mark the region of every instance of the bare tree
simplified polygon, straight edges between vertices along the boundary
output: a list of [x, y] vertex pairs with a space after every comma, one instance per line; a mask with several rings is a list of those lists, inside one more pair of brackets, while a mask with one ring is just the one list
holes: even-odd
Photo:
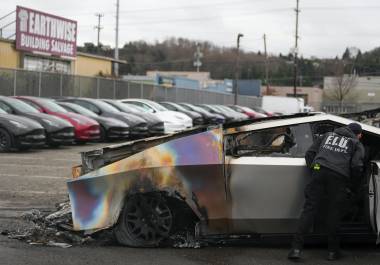
[[344, 61], [337, 61], [335, 71], [335, 75], [327, 85], [325, 92], [326, 96], [332, 100], [339, 102], [340, 108], [340, 112], [343, 112], [343, 103], [349, 96], [353, 96], [353, 90], [357, 83], [357, 77], [356, 73], [349, 72], [351, 73], [345, 75], [344, 70], [345, 66]]

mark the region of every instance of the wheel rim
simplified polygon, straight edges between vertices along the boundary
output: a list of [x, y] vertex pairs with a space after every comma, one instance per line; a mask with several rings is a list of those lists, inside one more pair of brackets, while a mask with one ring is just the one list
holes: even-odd
[[5, 150], [7, 148], [8, 144], [8, 139], [4, 132], [1, 132], [0, 130], [0, 150]]
[[168, 236], [170, 232], [172, 224], [172, 215], [170, 210], [165, 201], [159, 196], [136, 196], [127, 203], [127, 211], [125, 215], [125, 223], [129, 232], [134, 239], [145, 242], [155, 243]]

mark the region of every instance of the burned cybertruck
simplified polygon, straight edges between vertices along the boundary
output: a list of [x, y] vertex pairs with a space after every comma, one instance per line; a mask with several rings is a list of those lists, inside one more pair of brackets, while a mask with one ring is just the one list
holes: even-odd
[[[349, 124], [351, 120], [327, 114], [303, 114], [291, 116], [269, 118], [254, 122], [244, 122], [223, 127], [198, 128], [177, 134], [116, 145], [82, 154], [82, 165], [73, 169], [73, 180], [67, 182], [72, 209], [74, 229], [93, 231], [111, 228], [120, 244], [138, 247], [157, 246], [173, 233], [185, 227], [192, 227], [198, 237], [207, 238], [246, 235], [259, 236], [292, 234], [295, 230], [297, 221], [304, 199], [303, 190], [309, 179], [309, 171], [305, 165], [304, 154], [317, 136], [341, 126]], [[357, 236], [372, 234], [374, 237], [379, 234], [380, 222], [380, 129], [363, 124], [363, 143], [366, 149], [366, 174], [356, 191], [347, 195], [347, 212], [343, 220], [342, 233]], [[315, 222], [312, 233], [319, 234], [324, 230], [323, 222]], [[319, 216], [323, 216], [323, 208]]]

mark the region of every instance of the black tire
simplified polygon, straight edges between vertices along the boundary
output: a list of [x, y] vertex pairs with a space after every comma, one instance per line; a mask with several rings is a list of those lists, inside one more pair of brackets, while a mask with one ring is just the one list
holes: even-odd
[[7, 130], [0, 128], [0, 152], [7, 152], [11, 150], [12, 146], [12, 138], [10, 134], [9, 134]]
[[122, 212], [119, 217], [118, 223], [114, 229], [115, 238], [120, 244], [132, 247], [155, 247], [159, 245], [161, 241], [167, 238], [170, 234], [173, 224], [173, 215], [164, 197], [159, 194], [139, 194], [128, 197], [126, 200]]

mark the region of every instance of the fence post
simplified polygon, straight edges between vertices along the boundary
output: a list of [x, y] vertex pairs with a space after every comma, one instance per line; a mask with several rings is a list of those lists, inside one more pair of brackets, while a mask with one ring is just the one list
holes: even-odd
[[98, 76], [97, 78], [97, 85], [96, 90], [97, 88], [96, 95], [97, 99], [99, 99], [99, 89], [100, 81]]
[[63, 75], [61, 72], [60, 77], [60, 95], [62, 98], [63, 92]]
[[113, 99], [116, 99], [116, 81], [117, 80], [113, 79]]
[[144, 86], [143, 85], [143, 81], [141, 81], [140, 88], [140, 97], [142, 100], [143, 96], [143, 90]]
[[13, 88], [13, 95], [16, 96], [16, 92], [17, 80], [17, 71], [18, 70], [14, 69], [14, 73]]
[[178, 89], [179, 88], [175, 87], [175, 102], [178, 102], [177, 93]]
[[42, 77], [42, 72], [39, 72], [39, 81], [38, 92], [38, 96], [41, 97], [41, 85], [42, 79], [41, 81]]
[[131, 82], [127, 81], [127, 98], [130, 98], [130, 83]]
[[82, 77], [78, 76], [79, 82], [78, 81], [79, 85], [79, 97], [83, 96], [82, 95], [81, 86], [81, 78]]

